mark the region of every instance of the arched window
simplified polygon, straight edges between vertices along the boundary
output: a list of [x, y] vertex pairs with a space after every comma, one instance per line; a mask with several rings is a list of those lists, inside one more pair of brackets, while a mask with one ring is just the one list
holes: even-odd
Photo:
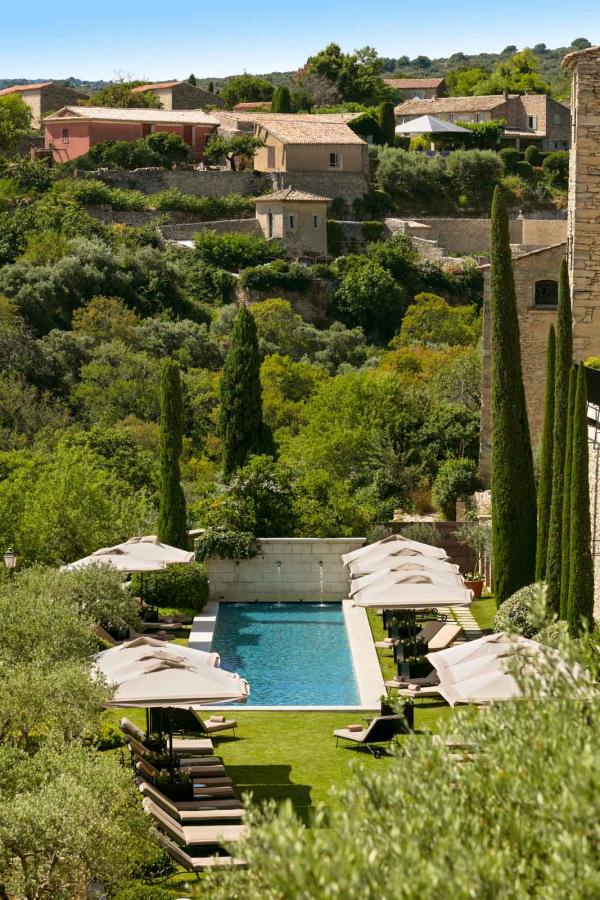
[[544, 280], [535, 281], [534, 307], [552, 307], [557, 305], [558, 299], [558, 281], [548, 279]]

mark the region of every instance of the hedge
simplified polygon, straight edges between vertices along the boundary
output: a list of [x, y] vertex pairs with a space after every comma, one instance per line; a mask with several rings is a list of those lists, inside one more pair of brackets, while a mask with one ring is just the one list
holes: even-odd
[[132, 588], [137, 595], [141, 594], [145, 603], [155, 606], [164, 606], [189, 609], [199, 612], [204, 608], [208, 599], [209, 590], [208, 585], [208, 579], [205, 568], [201, 563], [169, 565], [165, 570], [156, 572], [144, 573], [142, 578], [138, 573], [132, 576]]

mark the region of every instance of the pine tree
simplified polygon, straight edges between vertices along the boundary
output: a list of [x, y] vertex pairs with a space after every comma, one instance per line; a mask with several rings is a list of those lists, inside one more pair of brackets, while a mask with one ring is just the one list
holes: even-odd
[[570, 502], [570, 542], [569, 555], [570, 565], [567, 616], [570, 631], [573, 636], [579, 634], [584, 626], [593, 626], [594, 587], [593, 566], [591, 551], [591, 531], [589, 489], [589, 467], [587, 413], [587, 392], [585, 367], [581, 364], [578, 369], [573, 419], [572, 437], [573, 445]]
[[378, 120], [385, 143], [390, 146], [394, 146], [396, 122], [393, 102], [385, 101], [380, 104], [378, 112]]
[[492, 207], [491, 230], [491, 305], [492, 388], [492, 529], [495, 589], [498, 602], [502, 602], [520, 588], [532, 583], [535, 573], [536, 535], [536, 498], [532, 456], [522, 375], [520, 344], [515, 288], [511, 257], [507, 203], [502, 189], [496, 186]]
[[184, 549], [188, 548], [186, 505], [181, 482], [180, 468], [183, 434], [183, 409], [179, 366], [173, 360], [167, 360], [163, 365], [161, 382], [160, 425], [160, 489], [158, 527], [159, 541]]
[[272, 97], [271, 106], [271, 112], [276, 113], [289, 113], [291, 110], [291, 98], [289, 88], [285, 85], [281, 85], [275, 89]]
[[561, 576], [560, 609], [559, 618], [566, 620], [568, 616], [568, 604], [570, 569], [570, 525], [571, 489], [573, 446], [573, 424], [576, 388], [577, 384], [577, 367], [571, 367], [569, 382], [567, 412], [567, 422], [565, 446], [565, 456], [563, 488], [562, 532], [561, 555]]
[[556, 343], [554, 326], [550, 325], [547, 349], [544, 418], [541, 451], [540, 478], [538, 495], [537, 540], [536, 563], [536, 581], [542, 581], [545, 577], [548, 533], [552, 491], [552, 466], [554, 414], [555, 373], [555, 363]]
[[234, 471], [246, 463], [250, 455], [271, 451], [262, 416], [262, 396], [260, 378], [260, 362], [256, 324], [248, 306], [242, 306], [236, 318], [231, 337], [230, 347], [225, 360], [221, 382], [221, 399], [220, 432], [223, 443], [223, 467], [225, 478], [230, 477]]
[[560, 271], [556, 331], [555, 404], [553, 450], [553, 476], [551, 508], [546, 566], [547, 600], [548, 609], [556, 615], [560, 615], [561, 572], [562, 556], [562, 526], [566, 432], [568, 413], [568, 388], [573, 354], [572, 331], [572, 318], [568, 274], [566, 260], [563, 260]]

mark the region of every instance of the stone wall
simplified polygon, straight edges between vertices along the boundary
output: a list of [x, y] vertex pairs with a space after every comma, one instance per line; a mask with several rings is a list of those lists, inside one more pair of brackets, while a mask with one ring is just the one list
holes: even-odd
[[275, 297], [289, 301], [294, 311], [300, 315], [306, 322], [321, 325], [330, 323], [329, 314], [336, 286], [334, 281], [327, 279], [314, 279], [312, 284], [306, 291], [293, 291], [280, 288], [272, 288], [261, 291], [255, 290], [249, 290], [238, 285], [235, 291], [237, 302], [245, 302], [252, 303]]
[[291, 186], [295, 188], [333, 200], [344, 201], [350, 213], [353, 202], [366, 194], [369, 188], [367, 178], [362, 173], [342, 172], [295, 171], [287, 172], [271, 173], [277, 190]]
[[[440, 521], [434, 523], [440, 536], [440, 545], [444, 550], [452, 563], [458, 564], [463, 575], [474, 571], [477, 567], [477, 561], [476, 556], [469, 546], [460, 542], [456, 536], [456, 530], [461, 526], [461, 522]], [[402, 534], [412, 523], [408, 521], [402, 522], [394, 521], [386, 524], [392, 532]]]
[[233, 172], [228, 170], [200, 170], [189, 168], [170, 170], [156, 167], [131, 170], [113, 169], [102, 169], [92, 172], [78, 172], [78, 177], [99, 179], [109, 186], [141, 191], [146, 195], [174, 188], [186, 194], [198, 196], [221, 196], [233, 193], [255, 196], [273, 188], [273, 180], [270, 175], [249, 170]]
[[[451, 254], [472, 255], [480, 253], [487, 254], [490, 247], [490, 218], [448, 218], [420, 217], [417, 220], [390, 218], [384, 220], [390, 234], [403, 233], [415, 238], [438, 242], [441, 248]], [[511, 244], [527, 244], [539, 246], [557, 243], [566, 239], [566, 220], [564, 214], [560, 213], [554, 218], [549, 218], [536, 214], [536, 218], [512, 218], [509, 223]]]
[[160, 227], [161, 234], [167, 240], [192, 240], [197, 233], [203, 230], [210, 230], [220, 234], [236, 232], [235, 233], [260, 235], [261, 231], [257, 219], [246, 219], [220, 220], [209, 222], [186, 222], [164, 225]]
[[359, 548], [364, 544], [365, 538], [260, 538], [261, 555], [249, 560], [235, 560], [209, 559], [206, 563], [210, 586], [210, 599], [226, 602], [277, 601], [339, 601], [347, 598], [349, 585], [348, 571], [342, 564], [341, 555]]

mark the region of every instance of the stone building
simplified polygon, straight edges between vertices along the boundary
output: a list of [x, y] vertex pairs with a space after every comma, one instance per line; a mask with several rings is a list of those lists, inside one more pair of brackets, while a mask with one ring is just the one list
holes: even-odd
[[263, 235], [268, 239], [280, 239], [292, 254], [301, 256], [307, 253], [327, 254], [327, 206], [331, 199], [289, 187], [283, 190], [256, 198], [256, 217]]
[[132, 93], [139, 93], [152, 92], [161, 103], [164, 110], [191, 109], [197, 109], [211, 107], [224, 107], [226, 102], [218, 95], [186, 81], [167, 81], [169, 82], [151, 83], [141, 85], [133, 89]]
[[19, 94], [23, 100], [30, 108], [32, 115], [31, 124], [33, 128], [39, 128], [43, 118], [67, 105], [74, 105], [80, 100], [87, 99], [87, 95], [61, 83], [49, 81], [40, 83], [19, 85], [14, 85], [0, 90], [0, 96], [6, 96], [12, 94]]
[[368, 170], [368, 144], [343, 122], [326, 122], [285, 116], [281, 118], [266, 117], [257, 119], [254, 129], [255, 136], [261, 139], [264, 145], [257, 150], [254, 157], [254, 169], [258, 171], [285, 172], [345, 172], [365, 174]]
[[396, 97], [399, 102], [412, 99], [426, 99], [444, 96], [446, 92], [446, 84], [444, 79], [440, 77], [432, 77], [430, 78], [384, 78], [384, 83], [393, 89]]
[[[539, 444], [542, 434], [545, 381], [546, 351], [549, 327], [555, 322], [560, 264], [566, 253], [566, 241], [555, 244], [522, 251], [517, 244], [513, 249], [513, 268], [516, 290], [524, 387], [532, 444]], [[480, 266], [484, 279], [482, 406], [481, 413], [480, 454], [480, 472], [486, 482], [490, 477], [491, 454], [491, 399], [490, 266]]]

